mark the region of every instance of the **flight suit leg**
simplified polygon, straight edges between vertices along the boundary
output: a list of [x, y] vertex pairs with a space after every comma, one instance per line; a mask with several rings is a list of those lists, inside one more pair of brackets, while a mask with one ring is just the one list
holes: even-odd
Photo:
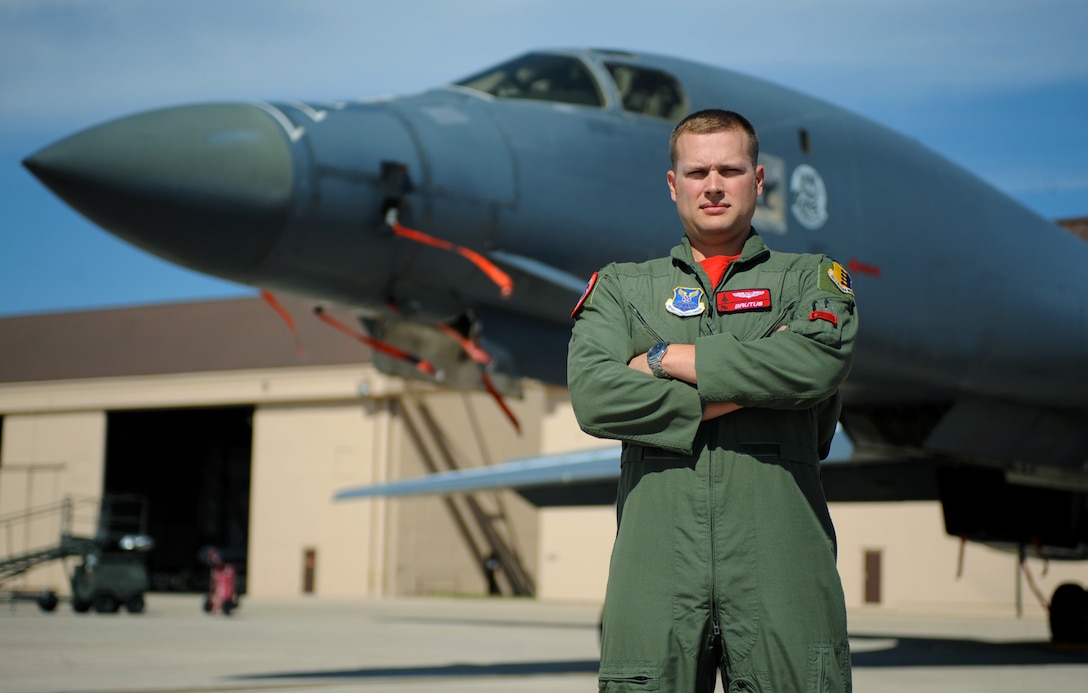
[[705, 495], [692, 492], [703, 485], [698, 482], [694, 461], [665, 454], [656, 460], [650, 450], [645, 459], [634, 459], [626, 452], [619, 483], [618, 530], [613, 552], [602, 622], [602, 648], [599, 688], [600, 692], [619, 693], [630, 691], [713, 691], [716, 666], [710, 629], [708, 545], [709, 539]]
[[[852, 688], [844, 596], [835, 563], [835, 537], [819, 478], [818, 462], [815, 453], [796, 455], [799, 459], [737, 455], [726, 468], [733, 472], [722, 483], [727, 490], [719, 517], [724, 526], [745, 527], [745, 531], [715, 533], [715, 548], [723, 556], [737, 556], [746, 551], [751, 560], [720, 560], [715, 592], [723, 596], [718, 616], [723, 622], [723, 666], [731, 690], [764, 693], [849, 693]], [[730, 637], [733, 621], [756, 625], [755, 637]], [[754, 595], [735, 589], [752, 582], [759, 586]], [[746, 547], [737, 540], [752, 542]]]

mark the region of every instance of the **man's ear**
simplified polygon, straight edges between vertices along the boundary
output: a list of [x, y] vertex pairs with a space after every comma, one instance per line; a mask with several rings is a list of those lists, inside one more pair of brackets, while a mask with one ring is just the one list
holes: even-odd
[[670, 191], [671, 197], [674, 202], [676, 201], [675, 178], [675, 173], [672, 169], [667, 172], [667, 181]]

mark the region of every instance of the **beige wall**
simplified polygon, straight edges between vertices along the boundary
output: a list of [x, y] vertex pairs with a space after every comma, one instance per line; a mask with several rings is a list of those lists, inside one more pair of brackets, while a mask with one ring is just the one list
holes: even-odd
[[[539, 511], [538, 597], [545, 600], [581, 603], [603, 603], [612, 546], [616, 531], [615, 509], [612, 505], [544, 508]], [[568, 391], [564, 388], [543, 385], [545, 404], [541, 423], [542, 431], [541, 454], [554, 454], [606, 447], [618, 448], [617, 441], [597, 439], [580, 431], [570, 404]]]
[[540, 511], [540, 586], [539, 597], [544, 600], [581, 603], [603, 603], [612, 546], [616, 532], [616, 516], [614, 507], [591, 507], [547, 508]]
[[618, 441], [600, 439], [586, 434], [580, 430], [571, 406], [568, 391], [564, 388], [550, 386], [536, 385], [541, 391], [544, 401], [541, 422], [541, 454], [554, 454], [605, 447], [619, 447]]
[[373, 481], [377, 470], [388, 457], [387, 447], [389, 419], [381, 401], [343, 403], [260, 406], [254, 414], [248, 573], [248, 593], [253, 596], [295, 596], [303, 593], [304, 557], [308, 549], [315, 553], [313, 593], [325, 596], [381, 596], [381, 533], [384, 500], [370, 505], [331, 502], [336, 489]]
[[[73, 499], [70, 532], [77, 536], [92, 537], [97, 523], [97, 499], [101, 494], [104, 470], [106, 420], [103, 411], [82, 412], [34, 413], [4, 416], [2, 445], [0, 449], [0, 517], [9, 518], [0, 529], [0, 558], [55, 546], [59, 543], [62, 527], [62, 514], [58, 511], [49, 511], [29, 517], [20, 517], [29, 511], [57, 508], [66, 497]], [[48, 586], [63, 594], [70, 592], [62, 563], [54, 562], [32, 570], [14, 579], [8, 586], [18, 589]]]
[[[504, 491], [455, 496], [331, 502], [334, 492], [345, 487], [420, 476], [453, 468], [468, 468], [538, 454], [548, 397], [544, 388], [528, 384], [523, 399], [507, 402], [522, 426], [520, 435], [488, 394], [444, 391], [409, 383], [399, 396], [348, 402], [297, 405], [272, 404], [259, 407], [254, 418], [248, 592], [255, 596], [293, 596], [302, 593], [303, 557], [307, 549], [317, 552], [315, 594], [322, 596], [370, 596], [424, 594], [485, 594], [488, 586], [480, 564], [492, 551], [487, 529], [493, 531], [531, 580], [537, 580], [537, 511], [514, 492]], [[506, 593], [512, 592], [509, 576], [500, 571], [499, 582]]]
[[[961, 541], [945, 534], [941, 507], [938, 502], [883, 503], [832, 503], [831, 511], [839, 539], [838, 563], [848, 607], [852, 609], [886, 610], [903, 613], [940, 614], [1015, 615], [1017, 611], [1017, 581], [1021, 582], [1020, 603], [1024, 616], [1043, 619], [1046, 613], [1025, 579], [1019, 576], [1016, 555], [969, 542], [964, 549], [962, 575], [957, 577]], [[1048, 601], [1056, 586], [1064, 582], [1088, 583], [1088, 566], [1083, 562], [1046, 562], [1028, 558], [1027, 567], [1044, 597]], [[868, 550], [882, 552], [882, 598], [880, 604], [865, 604], [864, 554]]]

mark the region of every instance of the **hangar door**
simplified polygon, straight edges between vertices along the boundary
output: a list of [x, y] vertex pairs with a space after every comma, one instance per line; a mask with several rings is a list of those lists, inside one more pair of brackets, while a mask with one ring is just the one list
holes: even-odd
[[108, 412], [104, 494], [135, 494], [146, 498], [147, 532], [155, 541], [155, 548], [148, 554], [148, 565], [153, 591], [206, 591], [209, 570], [200, 558], [202, 548], [214, 545], [228, 562], [236, 564], [244, 588], [248, 532], [253, 407], [232, 407]]

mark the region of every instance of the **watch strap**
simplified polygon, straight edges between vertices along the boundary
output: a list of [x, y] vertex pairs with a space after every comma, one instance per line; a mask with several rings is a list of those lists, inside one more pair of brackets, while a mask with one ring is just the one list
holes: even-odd
[[671, 377], [663, 368], [661, 362], [666, 352], [669, 345], [667, 342], [661, 342], [651, 347], [647, 354], [647, 360], [651, 371], [655, 377], [663, 379], [671, 379]]

